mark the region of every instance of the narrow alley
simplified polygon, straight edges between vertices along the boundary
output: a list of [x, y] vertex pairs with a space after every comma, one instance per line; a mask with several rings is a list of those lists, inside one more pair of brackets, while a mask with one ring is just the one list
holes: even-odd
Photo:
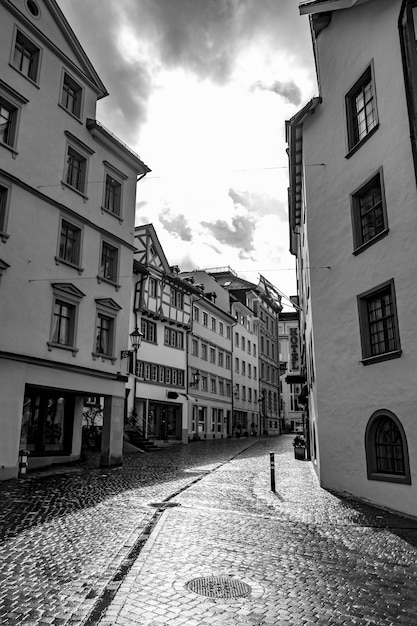
[[[200, 626], [219, 624], [306, 626], [315, 624], [381, 626], [417, 624], [417, 522], [328, 493], [320, 488], [310, 462], [294, 460], [291, 435], [278, 438], [247, 438], [194, 443], [147, 454], [128, 455], [122, 468], [107, 470], [77, 466], [61, 473], [39, 472], [25, 479], [1, 484], [1, 521], [0, 576], [3, 582], [0, 593], [0, 624], [111, 626], [143, 625]], [[270, 451], [275, 453], [276, 493], [270, 490]]]

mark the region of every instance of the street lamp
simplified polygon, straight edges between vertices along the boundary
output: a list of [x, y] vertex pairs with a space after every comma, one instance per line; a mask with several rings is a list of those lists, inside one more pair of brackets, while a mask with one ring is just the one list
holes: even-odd
[[190, 380], [189, 386], [192, 387], [198, 387], [200, 379], [200, 374], [199, 370], [196, 370], [196, 371], [192, 373], [193, 380], [191, 382]]
[[132, 350], [125, 350], [121, 351], [121, 359], [125, 358], [129, 358], [133, 351], [136, 354], [142, 342], [143, 334], [137, 327], [129, 336], [131, 341]]

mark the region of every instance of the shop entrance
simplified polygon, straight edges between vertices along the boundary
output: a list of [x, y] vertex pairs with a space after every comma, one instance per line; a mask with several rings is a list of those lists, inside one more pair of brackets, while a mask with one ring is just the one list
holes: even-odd
[[26, 388], [23, 407], [22, 423], [20, 443], [20, 448], [29, 450], [35, 456], [65, 454], [69, 454], [71, 450], [75, 397], [59, 391]]

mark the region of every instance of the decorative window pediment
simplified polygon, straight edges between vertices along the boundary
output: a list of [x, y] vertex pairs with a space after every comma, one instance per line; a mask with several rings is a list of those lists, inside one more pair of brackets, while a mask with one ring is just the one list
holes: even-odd
[[55, 291], [58, 291], [65, 295], [74, 297], [80, 299], [86, 295], [83, 292], [71, 283], [52, 283], [52, 286]]
[[100, 306], [116, 312], [120, 311], [122, 308], [120, 305], [111, 298], [96, 298], [95, 300], [96, 304]]

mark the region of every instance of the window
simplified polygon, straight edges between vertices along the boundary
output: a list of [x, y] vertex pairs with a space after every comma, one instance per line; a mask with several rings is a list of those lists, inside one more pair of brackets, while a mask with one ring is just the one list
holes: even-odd
[[224, 396], [224, 391], [225, 393], [224, 386], [224, 382], [223, 380], [219, 380], [218, 382], [219, 386], [219, 395]]
[[74, 355], [78, 351], [76, 348], [76, 330], [78, 309], [81, 298], [86, 295], [70, 283], [52, 283], [53, 293], [52, 322], [51, 326], [50, 339], [48, 343], [49, 350], [55, 347], [59, 347], [72, 350]]
[[211, 385], [211, 393], [216, 394], [217, 392], [217, 390], [216, 379], [212, 378], [210, 379]]
[[231, 336], [231, 328], [230, 326], [226, 326], [226, 338], [230, 340]]
[[249, 362], [248, 364], [248, 377], [251, 378], [252, 376], [252, 366]]
[[239, 334], [237, 333], [235, 333], [235, 346], [238, 347], [239, 347]]
[[115, 301], [110, 298], [96, 298], [97, 311], [93, 355], [94, 358], [100, 357], [110, 359], [115, 362], [115, 337], [116, 321], [117, 315], [121, 308]]
[[75, 81], [64, 71], [61, 95], [61, 99], [60, 103], [65, 109], [78, 118], [80, 118], [81, 114], [82, 87]]
[[214, 364], [216, 359], [215, 360], [216, 354], [216, 352], [214, 347], [210, 347], [210, 362]]
[[225, 365], [226, 369], [230, 370], [231, 368], [231, 356], [230, 354], [226, 354], [225, 359]]
[[207, 391], [208, 389], [208, 380], [207, 376], [202, 376], [202, 389], [203, 391]]
[[[184, 333], [168, 327], [165, 327], [164, 336], [164, 340], [165, 344], [175, 348], [182, 349], [184, 348]], [[195, 342], [197, 351], [196, 353], [192, 353], [198, 355], [198, 342]]]
[[218, 353], [218, 363], [219, 367], [223, 367], [224, 365], [224, 354], [223, 352], [219, 350]]
[[223, 336], [224, 334], [224, 326], [223, 322], [219, 321], [219, 334]]
[[208, 325], [208, 314], [205, 312], [203, 312], [203, 325], [207, 327]]
[[104, 315], [99, 313], [97, 317], [96, 338], [96, 345], [95, 352], [98, 354], [102, 354], [110, 357], [113, 353], [112, 345], [113, 341], [113, 319]]
[[254, 342], [253, 347], [253, 354], [256, 358], [257, 350], [256, 345]]
[[255, 366], [253, 367], [254, 373], [254, 379], [257, 379], [257, 367]]
[[382, 182], [382, 175], [379, 171], [375, 176], [351, 196], [352, 219], [354, 246], [355, 251], [359, 248], [363, 249], [371, 242], [373, 243], [382, 234], [386, 235], [388, 233], [386, 208]]
[[199, 322], [199, 315], [200, 311], [198, 307], [194, 305], [193, 308], [193, 317], [194, 321]]
[[251, 343], [248, 339], [247, 346], [247, 350], [248, 354], [251, 354]]
[[364, 73], [351, 89], [346, 96], [346, 107], [348, 142], [348, 147], [350, 151], [370, 136], [371, 131], [377, 128], [378, 122], [374, 85], [373, 70], [372, 64]]
[[251, 404], [252, 402], [252, 388], [248, 387], [248, 400]]
[[367, 425], [365, 436], [365, 445], [368, 480], [374, 480], [411, 484], [407, 441], [405, 433], [401, 423], [395, 415], [390, 410], [378, 410], [371, 417]]
[[12, 66], [32, 81], [37, 82], [40, 56], [40, 49], [21, 32], [17, 29], [12, 59]]
[[300, 407], [298, 403], [298, 398], [301, 392], [301, 386], [298, 384], [291, 384], [289, 385], [290, 389], [290, 411], [301, 411]]
[[191, 354], [195, 356], [198, 356], [198, 341], [194, 339], [192, 339], [191, 346]]
[[363, 365], [401, 356], [399, 332], [395, 300], [394, 281], [392, 280], [358, 297], [359, 321], [362, 347]]
[[108, 174], [106, 174], [105, 183], [104, 205], [104, 209], [109, 212], [119, 217], [121, 213], [121, 204], [122, 184], [117, 180]]
[[242, 375], [246, 376], [246, 362], [242, 360], [241, 364], [242, 370]]
[[226, 382], [226, 396], [229, 397], [231, 396], [231, 384], [230, 382]]
[[176, 289], [172, 288], [171, 287], [170, 298], [170, 302], [172, 306], [178, 309], [183, 309], [184, 307], [184, 294], [180, 291]]
[[201, 344], [201, 357], [203, 360], [207, 360], [207, 344]]
[[245, 338], [243, 335], [241, 338], [241, 348], [244, 352], [245, 350]]
[[235, 360], [235, 372], [237, 372], [237, 374], [240, 370], [239, 358], [236, 357]]
[[236, 398], [240, 398], [240, 388], [239, 384], [235, 384], [234, 391], [234, 395]]
[[157, 283], [155, 279], [153, 278], [149, 278], [149, 296], [154, 297], [154, 298], [157, 297]]
[[6, 233], [8, 214], [9, 203], [10, 197], [10, 191], [9, 187], [3, 186], [0, 181], [0, 239], [4, 242], [7, 240], [8, 236]]
[[62, 218], [58, 251], [58, 260], [80, 268], [81, 250], [81, 245], [82, 229]]
[[10, 147], [14, 147], [16, 142], [16, 134], [17, 122], [18, 108], [0, 96], [0, 142]]
[[100, 269], [100, 278], [115, 283], [117, 282], [118, 270], [118, 249], [110, 244], [103, 241], [102, 246]]
[[143, 335], [143, 340], [152, 343], [156, 344], [157, 340], [156, 323], [142, 318], [141, 323], [141, 331]]
[[71, 147], [68, 147], [65, 180], [66, 184], [84, 194], [85, 192], [86, 177], [87, 163], [87, 159]]
[[245, 401], [246, 401], [246, 386], [243, 386], [242, 384], [242, 400]]
[[217, 318], [211, 317], [211, 327], [212, 331], [216, 332], [217, 324], [216, 319]]

